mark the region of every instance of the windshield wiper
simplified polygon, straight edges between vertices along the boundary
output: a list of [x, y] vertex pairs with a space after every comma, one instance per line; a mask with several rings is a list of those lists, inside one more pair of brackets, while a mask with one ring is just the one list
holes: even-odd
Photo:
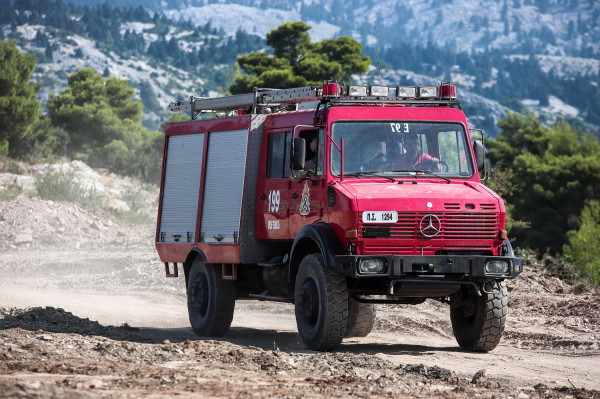
[[380, 177], [385, 178], [395, 183], [395, 179], [393, 177], [380, 174], [377, 173], [379, 172], [370, 172], [366, 171], [364, 172], [357, 172], [349, 174], [345, 174], [345, 176], [358, 177], [365, 176]]
[[451, 180], [445, 177], [426, 170], [421, 170], [416, 169], [412, 170], [394, 170], [393, 172], [397, 173], [398, 172], [403, 172], [415, 175], [416, 174], [424, 174], [436, 177], [444, 180], [448, 182], [449, 183], [451, 183]]

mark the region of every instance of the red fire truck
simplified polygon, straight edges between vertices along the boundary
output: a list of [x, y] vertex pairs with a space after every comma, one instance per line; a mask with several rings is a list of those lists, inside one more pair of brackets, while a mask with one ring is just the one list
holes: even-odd
[[461, 348], [476, 351], [491, 351], [500, 341], [508, 312], [506, 280], [515, 278], [522, 270], [522, 259], [515, 257], [505, 229], [505, 208], [502, 199], [479, 181], [484, 167], [484, 139], [473, 140], [453, 83], [443, 83], [437, 86], [350, 86], [326, 82], [323, 86], [286, 89], [256, 89], [253, 93], [215, 98], [194, 98], [169, 105], [172, 111], [190, 111], [192, 121], [167, 124], [155, 245], [169, 277], [178, 277], [178, 263], [183, 265], [191, 326], [201, 336], [225, 336], [231, 324], [236, 299], [245, 298], [293, 303], [299, 333], [305, 345], [314, 350], [335, 350], [347, 336], [367, 336], [374, 325], [377, 303], [419, 304], [430, 298], [449, 304], [453, 332]]

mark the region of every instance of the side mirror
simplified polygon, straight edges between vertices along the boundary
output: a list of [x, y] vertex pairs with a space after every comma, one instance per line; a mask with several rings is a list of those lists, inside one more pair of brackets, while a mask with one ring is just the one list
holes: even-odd
[[304, 138], [294, 138], [292, 145], [292, 170], [303, 170], [305, 165], [306, 147], [306, 142]]
[[478, 170], [480, 171], [484, 170], [485, 166], [485, 148], [483, 143], [482, 140], [475, 140], [474, 143], [474, 151]]

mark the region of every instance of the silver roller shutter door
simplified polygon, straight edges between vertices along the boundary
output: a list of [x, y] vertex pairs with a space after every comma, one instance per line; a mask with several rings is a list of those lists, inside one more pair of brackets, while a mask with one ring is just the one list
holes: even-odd
[[246, 161], [248, 136], [248, 129], [218, 132], [211, 132], [209, 137], [206, 172], [203, 196], [203, 205], [201, 227], [201, 241], [208, 242], [233, 243], [238, 241], [239, 233]]
[[161, 213], [161, 223], [159, 241], [170, 243], [178, 242], [183, 243], [195, 241], [195, 235], [198, 205], [204, 142], [204, 134], [169, 136]]

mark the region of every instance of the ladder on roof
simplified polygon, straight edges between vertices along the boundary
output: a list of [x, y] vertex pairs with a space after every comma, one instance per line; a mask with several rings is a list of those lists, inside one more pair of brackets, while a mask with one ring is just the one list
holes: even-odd
[[245, 109], [251, 109], [251, 113], [256, 113], [259, 107], [274, 106], [285, 104], [320, 100], [322, 89], [312, 86], [304, 87], [285, 89], [255, 89], [254, 93], [243, 94], [211, 98], [190, 96], [190, 101], [170, 102], [169, 109], [174, 112], [191, 112], [192, 119], [196, 119], [199, 114], [203, 112], [214, 112], [231, 111]]

